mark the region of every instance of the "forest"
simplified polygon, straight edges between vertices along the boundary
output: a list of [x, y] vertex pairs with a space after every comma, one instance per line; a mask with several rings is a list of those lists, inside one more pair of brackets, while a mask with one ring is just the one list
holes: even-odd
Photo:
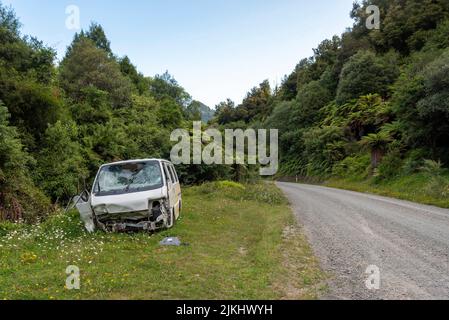
[[[65, 205], [70, 198], [88, 186], [101, 164], [125, 159], [156, 158], [169, 158], [171, 149], [170, 134], [176, 128], [188, 128], [194, 120], [208, 121], [214, 112], [200, 102], [194, 100], [168, 72], [152, 77], [146, 77], [139, 72], [127, 56], [119, 57], [112, 52], [110, 43], [101, 25], [92, 22], [88, 30], [77, 33], [62, 60], [58, 64], [55, 50], [35, 38], [21, 34], [21, 24], [12, 8], [0, 4], [0, 220], [37, 220], [57, 207]], [[178, 168], [185, 183], [194, 183], [213, 178], [212, 168]]]
[[[444, 0], [366, 0], [354, 3], [350, 16], [355, 23], [341, 35], [323, 41], [313, 50], [314, 55], [299, 62], [290, 75], [286, 76], [281, 85], [272, 89], [268, 80], [264, 81], [248, 93], [242, 104], [236, 106], [232, 101], [222, 102], [217, 108], [215, 124], [220, 126], [266, 128], [276, 128], [280, 130], [280, 155], [281, 171], [279, 176], [298, 176], [304, 178], [314, 178], [320, 181], [331, 179], [342, 179], [350, 181], [367, 181], [371, 184], [390, 185], [400, 180], [403, 185], [415, 184], [414, 194], [425, 193], [437, 198], [447, 198], [449, 194], [449, 181], [447, 169], [449, 165], [449, 2]], [[365, 26], [368, 16], [366, 8], [375, 4], [380, 10], [380, 30], [370, 30]]]
[[[447, 170], [449, 163], [449, 2], [445, 0], [367, 0], [354, 4], [351, 14], [354, 24], [341, 35], [322, 41], [314, 51], [314, 56], [301, 60], [278, 87], [272, 88], [268, 79], [249, 91], [242, 103], [237, 105], [229, 99], [217, 105], [215, 114], [201, 102], [195, 101], [170, 73], [148, 77], [139, 72], [127, 56], [119, 57], [113, 51], [102, 25], [93, 22], [88, 29], [77, 33], [62, 60], [58, 63], [55, 50], [35, 38], [21, 33], [21, 25], [13, 9], [0, 4], [0, 220], [38, 220], [88, 186], [100, 165], [106, 162], [137, 158], [169, 158], [171, 146], [170, 133], [177, 128], [190, 129], [192, 121], [203, 120], [205, 126], [220, 128], [252, 128], [279, 129], [281, 166], [279, 176], [292, 176], [383, 181], [427, 171], [433, 192], [443, 196], [449, 194]], [[192, 165], [177, 167], [184, 184], [197, 184], [215, 179], [248, 180], [257, 179], [257, 169], [243, 165], [227, 166]], [[381, 30], [370, 30], [365, 27], [367, 5], [379, 6], [381, 14]]]

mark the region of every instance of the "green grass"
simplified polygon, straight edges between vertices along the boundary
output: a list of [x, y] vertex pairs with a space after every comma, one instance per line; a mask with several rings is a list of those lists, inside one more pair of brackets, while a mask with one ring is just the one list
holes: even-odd
[[[23, 225], [0, 224], [0, 299], [314, 299], [325, 289], [323, 282], [324, 277], [281, 192], [272, 183], [242, 186], [229, 183], [214, 183], [184, 190], [184, 212], [174, 229], [152, 235], [144, 234], [107, 234], [100, 232], [91, 235], [84, 232], [76, 213], [55, 216], [40, 225], [29, 226]], [[66, 277], [65, 270], [68, 265], [77, 265], [81, 272], [81, 290], [66, 290], [65, 285]], [[178, 247], [160, 247], [158, 241], [167, 236], [178, 236], [189, 245]]]
[[[417, 173], [411, 175], [398, 177], [382, 181], [378, 181], [371, 179], [366, 180], [333, 178], [324, 183], [327, 186], [361, 192], [371, 193], [425, 204], [438, 206], [444, 208], [449, 208], [449, 197], [447, 196], [449, 189], [443, 186], [445, 190], [441, 191], [441, 186], [435, 184], [434, 180], [425, 173]], [[442, 176], [442, 180], [446, 179], [449, 186], [449, 180]]]

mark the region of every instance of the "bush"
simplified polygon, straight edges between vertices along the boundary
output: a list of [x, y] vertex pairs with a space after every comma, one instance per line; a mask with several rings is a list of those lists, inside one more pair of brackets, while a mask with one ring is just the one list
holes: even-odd
[[23, 225], [15, 223], [9, 222], [0, 222], [0, 237], [3, 237], [14, 231], [19, 230], [22, 226]]
[[424, 160], [424, 164], [421, 170], [428, 175], [430, 180], [426, 188], [426, 193], [434, 197], [440, 198], [442, 197], [444, 198], [449, 196], [449, 182], [445, 175], [446, 171], [443, 167], [441, 162], [437, 161], [429, 160]]
[[52, 235], [58, 235], [66, 239], [71, 238], [76, 238], [86, 233], [83, 224], [80, 219], [79, 214], [76, 210], [74, 210], [67, 213], [59, 212], [55, 214], [50, 216], [41, 226], [42, 233], [44, 236], [49, 234]]
[[219, 197], [221, 198], [226, 197], [233, 200], [242, 201], [256, 201], [262, 203], [275, 205], [276, 204], [285, 204], [286, 200], [282, 192], [275, 186], [271, 183], [266, 183], [262, 182], [244, 185], [229, 181], [219, 181], [217, 182], [211, 182], [198, 186], [187, 189], [186, 192], [194, 191], [212, 197]]
[[266, 204], [274, 205], [278, 205], [287, 203], [286, 199], [282, 192], [272, 183], [268, 183], [260, 182], [262, 183], [252, 184], [248, 185], [244, 194], [243, 199], [246, 200], [255, 201]]
[[424, 161], [426, 154], [427, 154], [425, 150], [421, 149], [417, 149], [409, 152], [404, 160], [404, 164], [402, 170], [403, 174], [408, 175], [413, 174], [419, 172], [424, 165]]
[[376, 180], [383, 179], [390, 179], [395, 177], [401, 174], [402, 169], [403, 161], [399, 152], [397, 151], [392, 151], [384, 157], [379, 165], [377, 173]]
[[343, 104], [364, 95], [371, 94], [379, 94], [383, 97], [389, 96], [389, 88], [399, 75], [399, 70], [396, 63], [392, 62], [396, 59], [394, 56], [378, 57], [373, 53], [369, 51], [361, 51], [349, 59], [349, 62], [343, 67], [340, 78], [336, 100], [338, 104]]
[[71, 121], [64, 123], [58, 121], [54, 126], [49, 126], [46, 132], [43, 147], [39, 155], [39, 164], [36, 177], [42, 189], [54, 200], [58, 199], [64, 201], [78, 193], [78, 187], [83, 178], [87, 178], [88, 174], [87, 170], [84, 165], [84, 160], [81, 154], [81, 146], [78, 141], [78, 129], [75, 123]]
[[348, 157], [334, 166], [333, 171], [333, 175], [342, 178], [359, 179], [363, 179], [367, 178], [369, 174], [369, 170], [371, 162], [370, 156], [367, 153], [362, 155], [357, 155], [352, 157]]
[[16, 128], [9, 125], [9, 113], [7, 108], [0, 102], [0, 220], [9, 220], [13, 221], [22, 220], [32, 220], [45, 212], [48, 207], [48, 200], [34, 185], [29, 175], [27, 166], [34, 160], [24, 149], [20, 140]]
[[307, 162], [307, 175], [313, 176], [324, 177], [330, 174], [335, 163], [339, 162], [345, 158], [345, 144], [343, 132], [341, 128], [333, 126], [325, 126], [313, 128], [306, 132], [303, 137], [304, 143], [304, 149], [303, 156]]
[[219, 188], [228, 189], [236, 189], [245, 190], [245, 186], [239, 183], [231, 181], [227, 181], [221, 181], [217, 182], [217, 184]]

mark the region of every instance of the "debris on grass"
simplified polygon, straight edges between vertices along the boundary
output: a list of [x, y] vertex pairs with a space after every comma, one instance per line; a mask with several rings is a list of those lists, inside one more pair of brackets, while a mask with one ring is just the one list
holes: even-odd
[[165, 246], [181, 246], [182, 244], [179, 238], [175, 237], [166, 237], [168, 238], [164, 238], [160, 243], [160, 245]]

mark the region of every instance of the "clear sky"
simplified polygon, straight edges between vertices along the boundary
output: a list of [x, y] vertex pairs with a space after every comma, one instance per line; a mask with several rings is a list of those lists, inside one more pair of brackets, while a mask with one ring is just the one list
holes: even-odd
[[87, 29], [91, 21], [99, 22], [104, 28], [111, 43], [114, 53], [120, 56], [127, 55], [143, 74], [150, 76], [169, 71], [192, 96], [212, 107], [229, 97], [239, 103], [249, 89], [268, 78], [272, 84], [280, 83], [284, 75], [289, 74], [301, 59], [312, 55], [312, 50], [323, 40], [336, 34], [340, 35], [352, 22], [349, 15], [354, 0], [126, 0], [0, 0], [3, 4], [12, 5], [24, 26], [23, 33], [35, 36], [57, 50], [59, 58], [63, 56], [76, 31], [66, 29], [66, 6], [75, 5], [80, 9], [81, 27]]

